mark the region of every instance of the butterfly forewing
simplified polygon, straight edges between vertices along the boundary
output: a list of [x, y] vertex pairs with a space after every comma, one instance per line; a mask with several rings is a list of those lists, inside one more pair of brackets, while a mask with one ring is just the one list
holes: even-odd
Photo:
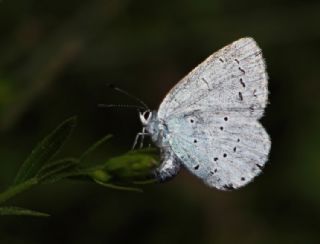
[[158, 113], [158, 117], [165, 120], [172, 116], [190, 111], [199, 110], [217, 110], [228, 111], [232, 110], [240, 112], [245, 116], [260, 118], [266, 105], [268, 92], [267, 83], [267, 74], [265, 70], [265, 65], [260, 49], [252, 38], [242, 38], [218, 51], [210, 56], [193, 70], [175, 86], [172, 89], [165, 98], [160, 106]]

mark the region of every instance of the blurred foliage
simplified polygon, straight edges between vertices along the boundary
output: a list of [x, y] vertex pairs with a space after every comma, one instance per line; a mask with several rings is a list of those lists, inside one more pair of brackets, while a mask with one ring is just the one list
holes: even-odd
[[[63, 144], [67, 139], [71, 133], [76, 124], [76, 118], [71, 118], [62, 124], [54, 131], [48, 136], [35, 148], [27, 159], [23, 164], [18, 172], [14, 182], [15, 185], [20, 184], [30, 179], [31, 178], [36, 177], [38, 173], [43, 176], [51, 173], [50, 171], [46, 173], [42, 173], [44, 165], [56, 154], [63, 145]], [[63, 160], [58, 163], [53, 164], [55, 166], [65, 165], [68, 161]], [[51, 164], [51, 168], [55, 170]]]
[[[318, 0], [237, 1], [223, 0], [165, 0], [160, 2], [120, 0], [65, 1], [31, 0], [2, 0], [0, 4], [0, 184], [2, 191], [9, 188], [21, 164], [37, 142], [61, 121], [75, 114], [79, 116], [78, 125], [68, 143], [64, 145], [58, 159], [49, 160], [57, 163], [43, 171], [60, 168], [59, 159], [67, 159], [71, 169], [74, 165], [72, 159], [79, 159], [79, 152], [84, 152], [103, 135], [114, 134], [112, 142], [100, 147], [83, 159], [83, 165], [93, 167], [105, 164], [116, 155], [124, 155], [130, 147], [135, 135], [141, 128], [136, 112], [129, 110], [103, 110], [96, 107], [99, 103], [132, 104], [128, 99], [105, 89], [105, 83], [114, 83], [143, 99], [149, 106], [156, 109], [165, 95], [176, 82], [211, 53], [242, 36], [253, 36], [263, 51], [270, 78], [270, 104], [262, 121], [272, 139], [271, 156], [263, 174], [245, 188], [232, 192], [221, 192], [210, 189], [184, 171], [170, 183], [145, 185], [143, 195], [99, 187], [86, 177], [75, 176], [66, 181], [57, 181], [53, 184], [38, 184], [25, 193], [17, 195], [5, 203], [10, 206], [23, 206], [27, 209], [34, 209], [52, 214], [51, 218], [27, 218], [8, 216], [0, 216], [0, 243], [184, 243], [319, 243], [320, 212], [320, 95], [319, 69], [320, 65], [320, 5]], [[98, 168], [95, 176], [99, 184], [109, 184], [108, 178], [118, 183], [119, 175], [126, 175], [126, 170], [121, 171], [109, 165], [115, 176]], [[134, 179], [126, 178], [122, 186], [131, 186], [126, 183]]]
[[[57, 153], [64, 144], [73, 130], [76, 124], [76, 118], [72, 117], [61, 124], [49, 135], [40, 142], [20, 168], [12, 185], [7, 190], [0, 194], [0, 205], [13, 197], [39, 184], [50, 183], [55, 183], [61, 180], [69, 178], [87, 179], [107, 187], [120, 190], [124, 190], [141, 191], [141, 189], [127, 186], [129, 184], [137, 184], [145, 182], [146, 178], [149, 178], [149, 182], [154, 182], [152, 171], [158, 164], [155, 158], [150, 154], [151, 150], [133, 151], [123, 155], [109, 159], [106, 163], [85, 167], [83, 161], [87, 157], [112, 136], [108, 135], [94, 144], [78, 158], [66, 158], [53, 161], [50, 161]], [[26, 215], [38, 217], [46, 217], [50, 215], [43, 213], [18, 207], [0, 207], [0, 215]]]

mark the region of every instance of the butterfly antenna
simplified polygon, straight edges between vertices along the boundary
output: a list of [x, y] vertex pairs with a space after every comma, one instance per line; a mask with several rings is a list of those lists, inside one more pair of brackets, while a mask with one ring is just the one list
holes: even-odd
[[[119, 88], [112, 84], [108, 84], [108, 87], [120, 93], [121, 93], [134, 100], [141, 104], [143, 107], [143, 109], [145, 109], [149, 110], [148, 106], [143, 101], [137, 97], [131, 94], [126, 91]], [[136, 107], [140, 107], [140, 108], [142, 107], [138, 106]], [[130, 106], [132, 105], [127, 105]], [[125, 106], [127, 106], [126, 104]]]
[[145, 110], [145, 107], [140, 106], [136, 105], [130, 105], [114, 104], [98, 104], [98, 107], [103, 108], [127, 108], [131, 109], [132, 108], [140, 110], [138, 111]]

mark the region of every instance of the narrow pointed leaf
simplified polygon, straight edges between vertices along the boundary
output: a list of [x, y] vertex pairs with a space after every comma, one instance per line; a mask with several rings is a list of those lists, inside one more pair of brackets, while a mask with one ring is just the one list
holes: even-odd
[[107, 135], [95, 143], [90, 147], [80, 156], [79, 161], [82, 161], [87, 157], [99, 147], [102, 145], [112, 137], [112, 135]]
[[46, 165], [41, 169], [37, 175], [37, 177], [41, 183], [52, 183], [62, 179], [66, 177], [66, 175], [69, 175], [73, 173], [78, 173], [78, 160], [77, 160], [73, 158], [65, 158], [67, 159], [62, 159], [51, 163]]
[[9, 215], [25, 216], [42, 217], [48, 217], [51, 215], [44, 213], [27, 209], [18, 207], [0, 207], [0, 216]]
[[18, 184], [22, 182], [35, 176], [42, 167], [46, 163], [56, 154], [65, 142], [69, 136], [76, 125], [76, 119], [77, 118], [73, 117], [68, 119], [61, 124], [50, 134], [40, 142], [20, 168], [13, 184]]
[[136, 184], [137, 185], [146, 185], [151, 184], [158, 183], [158, 180], [154, 178], [151, 179], [139, 181], [133, 181], [132, 183]]

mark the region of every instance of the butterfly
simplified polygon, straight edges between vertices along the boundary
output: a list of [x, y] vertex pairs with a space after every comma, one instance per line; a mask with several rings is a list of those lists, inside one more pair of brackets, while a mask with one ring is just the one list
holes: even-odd
[[171, 89], [162, 102], [158, 111], [146, 110], [140, 113], [140, 119], [144, 130], [138, 136], [149, 135], [156, 146], [160, 148], [161, 156], [161, 165], [155, 171], [156, 177], [161, 181], [165, 181], [176, 175], [182, 166], [201, 179], [209, 186], [222, 190], [230, 190], [239, 188], [251, 182], [255, 177], [261, 173], [264, 166], [268, 159], [271, 143], [269, 136], [258, 120], [263, 116], [268, 99], [268, 77], [265, 64], [261, 50], [253, 38], [245, 37], [234, 42], [214, 53], [194, 69]]

